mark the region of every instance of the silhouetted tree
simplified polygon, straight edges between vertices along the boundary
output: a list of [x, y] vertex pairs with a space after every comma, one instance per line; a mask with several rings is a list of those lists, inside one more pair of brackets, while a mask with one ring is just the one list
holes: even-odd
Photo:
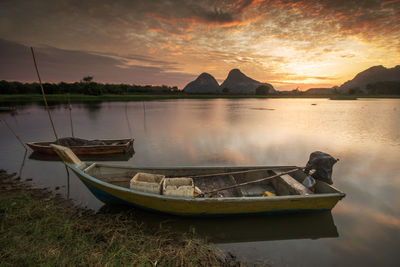
[[86, 83], [89, 83], [93, 81], [93, 76], [86, 76], [84, 77], [83, 77], [82, 81]]

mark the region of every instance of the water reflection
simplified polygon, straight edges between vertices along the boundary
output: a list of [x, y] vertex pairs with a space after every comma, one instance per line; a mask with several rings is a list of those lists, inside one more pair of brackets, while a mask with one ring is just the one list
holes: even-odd
[[[251, 262], [262, 262], [266, 259], [272, 259], [276, 264], [301, 266], [342, 265], [373, 265], [398, 266], [396, 249], [400, 246], [400, 167], [398, 163], [400, 156], [400, 99], [381, 100], [336, 101], [323, 99], [245, 99], [238, 100], [215, 99], [211, 100], [170, 100], [166, 101], [97, 103], [92, 111], [88, 111], [94, 104], [73, 104], [74, 126], [77, 136], [88, 139], [121, 138], [134, 134], [136, 157], [122, 158], [113, 157], [103, 160], [110, 160], [121, 165], [151, 166], [286, 165], [304, 165], [312, 151], [321, 150], [341, 159], [335, 166], [333, 176], [335, 185], [348, 195], [329, 214], [285, 215], [245, 218], [198, 220], [166, 217], [135, 210], [136, 218], [155, 227], [169, 227], [177, 231], [193, 231], [217, 244], [223, 250], [231, 250], [241, 258]], [[99, 210], [102, 206], [74, 174], [68, 176], [61, 162], [31, 154], [24, 164], [23, 169], [24, 176], [32, 177], [37, 186], [53, 188], [61, 187], [60, 193], [80, 205]], [[46, 112], [41, 105], [17, 106], [19, 112], [13, 117], [9, 114], [4, 115], [24, 142], [54, 140]], [[4, 125], [0, 124], [0, 167], [14, 173], [21, 168], [21, 160], [25, 151]], [[63, 105], [51, 110], [59, 136], [70, 136], [68, 111]], [[132, 122], [129, 130], [126, 117]], [[101, 158], [83, 160], [101, 161]]]
[[166, 228], [176, 232], [193, 232], [213, 243], [237, 243], [279, 240], [302, 239], [313, 239], [339, 237], [331, 212], [302, 213], [249, 216], [245, 216], [230, 218], [188, 218], [156, 213], [132, 208], [126, 211], [127, 207], [118, 207], [106, 205], [99, 210], [100, 213], [118, 213], [122, 211], [128, 213], [134, 214], [135, 220], [150, 227], [159, 228]]
[[85, 111], [86, 109], [88, 115], [92, 121], [93, 120], [99, 119], [99, 115], [100, 115], [98, 111], [101, 109], [102, 109], [102, 104], [98, 102], [93, 102], [95, 103], [89, 103], [81, 104]]

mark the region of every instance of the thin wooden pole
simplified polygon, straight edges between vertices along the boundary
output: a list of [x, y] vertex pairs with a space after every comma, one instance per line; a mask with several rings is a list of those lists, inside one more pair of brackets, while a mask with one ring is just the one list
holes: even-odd
[[239, 171], [225, 172], [221, 173], [207, 174], [203, 175], [189, 176], [192, 178], [204, 178], [214, 176], [221, 176], [226, 175], [239, 174], [255, 172], [258, 172], [272, 170], [275, 168], [271, 168], [271, 167], [269, 168], [263, 168], [247, 170]]
[[132, 133], [129, 120], [128, 117], [127, 110], [128, 106], [127, 108], [127, 101], [125, 104], [125, 115], [128, 127], [130, 137], [132, 137]]
[[59, 144], [59, 140], [57, 135], [53, 121], [50, 113], [46, 98], [44, 90], [42, 84], [40, 76], [38, 69], [34, 52], [33, 47], [29, 47], [31, 48], [31, 52], [33, 57], [34, 64], [39, 81], [40, 86], [43, 98], [45, 105], [49, 118], [50, 121], [53, 129], [54, 134], [56, 138], [57, 143]]
[[67, 175], [67, 198], [69, 201], [70, 197], [70, 175], [67, 165], [64, 164], [65, 166], [66, 171]]
[[218, 189], [206, 192], [199, 194], [199, 196], [203, 196], [206, 194], [210, 194], [221, 191], [234, 188], [245, 185], [259, 182], [272, 179], [280, 176], [294, 172], [299, 170], [299, 168], [295, 168], [297, 169], [294, 169], [284, 172], [271, 176], [267, 177], [252, 181], [246, 182], [239, 184]]
[[26, 151], [27, 149], [24, 143], [23, 142], [15, 132], [10, 126], [5, 119], [4, 119], [0, 117], [0, 120], [6, 125], [16, 138], [19, 142], [24, 148]]
[[72, 118], [72, 105], [71, 107], [69, 92], [67, 96], [68, 98], [68, 106], [70, 118], [70, 122], [72, 137], [74, 137], [74, 132]]
[[19, 175], [18, 175], [21, 179], [22, 177], [22, 171], [24, 167], [25, 162], [27, 153], [27, 151], [29, 150], [25, 149], [24, 157], [19, 170]]
[[146, 125], [146, 110], [144, 101], [142, 101], [143, 111], [143, 122], [145, 134], [146, 134], [147, 130]]

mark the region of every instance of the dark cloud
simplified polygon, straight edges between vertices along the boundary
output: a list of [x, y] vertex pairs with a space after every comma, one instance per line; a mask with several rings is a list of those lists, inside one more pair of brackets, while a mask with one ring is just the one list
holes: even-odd
[[[71, 82], [80, 81], [85, 75], [92, 75], [98, 82], [121, 83], [146, 84], [157, 84], [176, 85], [183, 87], [186, 81], [192, 80], [194, 76], [189, 74], [177, 72], [163, 68], [153, 66], [127, 65], [122, 61], [111, 57], [93, 54], [83, 51], [72, 51], [60, 49], [52, 47], [34, 48], [42, 79], [46, 82], [57, 82], [62, 81]], [[31, 53], [28, 47], [12, 42], [0, 40], [0, 80], [36, 81], [37, 79], [33, 64]], [[145, 60], [152, 62], [157, 62], [146, 57]]]
[[65, 35], [70, 38], [77, 37], [84, 42], [95, 41], [101, 41], [105, 37], [122, 42], [127, 42], [126, 37], [127, 32], [134, 31], [139, 41], [147, 41], [136, 34], [145, 33], [149, 30], [158, 31], [170, 34], [184, 35], [187, 31], [191, 31], [196, 24], [204, 24], [216, 27], [221, 26], [239, 26], [259, 22], [257, 26], [276, 37], [303, 40], [311, 38], [318, 39], [325, 39], [340, 36], [357, 35], [368, 40], [385, 37], [400, 38], [400, 1], [393, 0], [389, 1], [365, 0], [356, 1], [340, 0], [283, 0], [265, 1], [253, 0], [231, 1], [220, 1], [208, 0], [204, 1], [186, 0], [164, 1], [160, 0], [148, 1], [130, 1], [126, 0], [112, 1], [100, 0], [92, 1], [61, 0], [56, 2], [51, 0], [31, 1], [11, 1], [3, 0], [1, 4], [0, 19], [0, 32], [4, 38], [19, 41], [37, 36], [47, 37], [56, 41], [67, 39], [57, 35]]
[[[146, 1], [124, 0], [90, 0], [86, 1], [70, 0], [38, 0], [34, 1], [12, 0], [1, 0], [0, 5], [0, 34], [1, 38], [29, 46], [48, 47], [39, 51], [51, 62], [65, 60], [64, 64], [73, 66], [76, 62], [87, 67], [80, 72], [87, 72], [92, 69], [102, 73], [96, 76], [109, 81], [130, 81], [140, 83], [160, 83], [162, 76], [167, 83], [181, 79], [177, 84], [183, 86], [193, 76], [204, 71], [212, 73], [215, 69], [217, 78], [222, 78], [230, 69], [238, 67], [250, 70], [257, 79], [266, 81], [280, 77], [277, 73], [294, 70], [284, 70], [290, 61], [297, 61], [300, 54], [306, 61], [316, 61], [325, 55], [329, 54], [343, 60], [348, 59], [357, 60], [358, 54], [353, 51], [343, 51], [342, 40], [360, 40], [371, 48], [377, 48], [391, 52], [391, 59], [400, 56], [400, 0], [379, 1], [375, 0], [230, 0], [223, 1], [211, 0], [158, 0]], [[76, 79], [82, 76], [72, 70], [63, 76], [72, 75], [69, 79]], [[276, 46], [289, 48], [281, 51]], [[69, 63], [68, 57], [76, 61]], [[269, 40], [278, 40], [275, 44]], [[321, 73], [315, 73], [318, 78]]]
[[178, 69], [177, 68], [178, 63], [176, 62], [163, 61], [163, 60], [153, 58], [149, 56], [144, 55], [132, 54], [120, 55], [112, 53], [107, 53], [97, 52], [92, 54], [113, 58], [119, 60], [120, 62], [121, 63], [129, 65], [129, 62], [133, 61], [136, 62], [147, 65], [157, 66], [164, 69], [169, 71], [174, 70]]

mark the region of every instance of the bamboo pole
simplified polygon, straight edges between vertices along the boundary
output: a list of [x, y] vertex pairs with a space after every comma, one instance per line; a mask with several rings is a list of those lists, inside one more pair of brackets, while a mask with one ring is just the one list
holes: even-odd
[[204, 178], [214, 176], [221, 176], [226, 175], [239, 174], [255, 172], [259, 172], [264, 171], [274, 170], [275, 169], [271, 167], [269, 168], [261, 168], [248, 170], [238, 171], [227, 172], [219, 173], [207, 174], [203, 175], [189, 176], [192, 178]]
[[28, 150], [26, 148], [25, 151], [22, 163], [21, 164], [19, 171], [19, 175], [18, 175], [21, 179], [22, 177], [22, 171], [24, 167], [27, 153]]
[[16, 133], [7, 122], [6, 120], [0, 117], [0, 120], [6, 125], [16, 138], [19, 142], [24, 148], [26, 151], [27, 149], [24, 143], [23, 142]]
[[245, 185], [259, 182], [272, 179], [280, 176], [294, 172], [299, 170], [299, 168], [295, 168], [297, 169], [294, 169], [284, 172], [274, 175], [267, 177], [262, 178], [257, 180], [246, 182], [239, 184], [218, 189], [206, 192], [199, 194], [199, 197], [208, 194], [210, 194], [225, 190], [234, 188]]
[[36, 61], [35, 55], [34, 52], [33, 47], [31, 47], [31, 51], [34, 63], [34, 64], [38, 78], [42, 94], [45, 105], [48, 115], [49, 119], [51, 123], [54, 134], [55, 135], [57, 144], [59, 144], [59, 141], [55, 128], [51, 115], [49, 109], [45, 94], [42, 84]]
[[146, 110], [144, 101], [142, 101], [143, 111], [143, 122], [145, 134], [146, 134], [147, 130], [146, 125]]
[[70, 175], [67, 165], [64, 164], [65, 166], [66, 171], [67, 175], [67, 198], [69, 201], [70, 197]]
[[69, 92], [67, 96], [68, 100], [68, 106], [69, 112], [70, 122], [72, 137], [74, 137], [74, 132], [72, 118], [72, 105], [71, 107]]
[[132, 137], [132, 131], [130, 125], [129, 118], [128, 120], [127, 107], [128, 109], [127, 105], [127, 101], [125, 104], [125, 115], [126, 119], [129, 132], [130, 137]]

